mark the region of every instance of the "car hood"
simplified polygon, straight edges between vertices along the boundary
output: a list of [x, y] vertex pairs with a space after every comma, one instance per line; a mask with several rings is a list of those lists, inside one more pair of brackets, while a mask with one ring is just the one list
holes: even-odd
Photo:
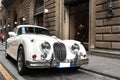
[[33, 39], [37, 41], [41, 41], [54, 42], [62, 42], [64, 41], [60, 39], [55, 36], [51, 36], [43, 35], [38, 35], [30, 34], [27, 34], [23, 35], [24, 37], [29, 39]]

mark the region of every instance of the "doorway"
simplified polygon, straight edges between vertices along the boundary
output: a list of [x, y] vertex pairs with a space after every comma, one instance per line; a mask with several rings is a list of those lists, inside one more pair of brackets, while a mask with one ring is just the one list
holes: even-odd
[[70, 11], [69, 9], [70, 13], [70, 32], [69, 30], [70, 34], [69, 37], [71, 38], [69, 39], [74, 39], [81, 42], [85, 47], [87, 49], [88, 49], [89, 39], [89, 0], [85, 0], [80, 3], [76, 5], [71, 5], [70, 7]]
[[40, 14], [35, 16], [36, 24], [39, 26], [43, 26], [43, 13]]

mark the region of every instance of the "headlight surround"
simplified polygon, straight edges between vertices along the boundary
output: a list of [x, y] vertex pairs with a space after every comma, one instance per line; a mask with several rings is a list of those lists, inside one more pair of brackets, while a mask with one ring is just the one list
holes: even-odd
[[76, 53], [74, 54], [78, 53], [78, 52], [80, 49], [79, 45], [75, 43], [75, 45], [74, 43], [71, 47], [71, 51], [72, 49], [73, 53]]
[[49, 53], [49, 52], [51, 48], [50, 44], [47, 42], [45, 42], [41, 44], [42, 51], [45, 53]]

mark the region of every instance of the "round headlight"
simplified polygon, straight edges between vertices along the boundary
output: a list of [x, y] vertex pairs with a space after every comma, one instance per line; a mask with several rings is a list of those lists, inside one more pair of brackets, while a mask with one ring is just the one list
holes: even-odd
[[76, 44], [73, 44], [71, 48], [74, 53], [78, 53], [79, 49], [80, 49], [79, 45], [75, 43]]
[[50, 44], [47, 42], [45, 42], [41, 44], [42, 49], [44, 53], [49, 53], [49, 52], [51, 48]]

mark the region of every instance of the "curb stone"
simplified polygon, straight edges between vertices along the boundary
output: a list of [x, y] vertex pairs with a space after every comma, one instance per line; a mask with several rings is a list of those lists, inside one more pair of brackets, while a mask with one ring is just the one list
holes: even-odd
[[80, 68], [80, 69], [91, 72], [105, 76], [116, 79], [120, 80], [120, 77], [115, 76], [103, 73], [104, 72], [100, 72], [93, 70], [88, 69], [81, 67]]

